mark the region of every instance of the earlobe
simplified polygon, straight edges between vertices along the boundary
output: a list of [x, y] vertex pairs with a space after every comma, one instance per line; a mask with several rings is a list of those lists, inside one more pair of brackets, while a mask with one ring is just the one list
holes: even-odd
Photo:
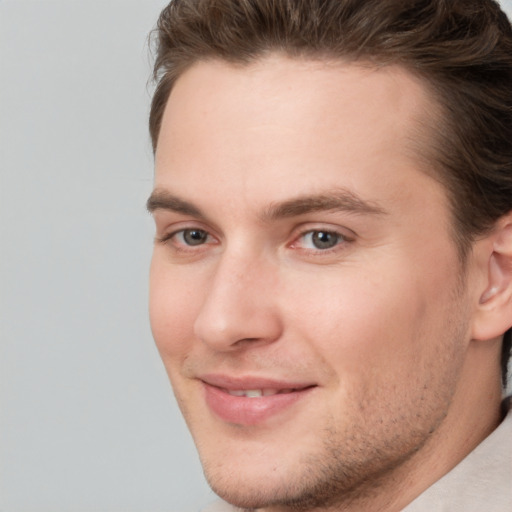
[[489, 340], [500, 336], [512, 326], [512, 213], [498, 220], [495, 228], [489, 236], [492, 240], [492, 245], [485, 261], [485, 287], [480, 295], [476, 314], [473, 323], [473, 339], [480, 340]]

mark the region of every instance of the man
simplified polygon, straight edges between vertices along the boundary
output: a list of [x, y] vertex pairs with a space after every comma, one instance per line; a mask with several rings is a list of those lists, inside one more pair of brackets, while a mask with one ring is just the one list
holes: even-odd
[[158, 24], [157, 82], [150, 121], [156, 163], [155, 188], [147, 204], [156, 221], [156, 239], [151, 270], [150, 310], [153, 333], [181, 409], [197, 445], [207, 479], [222, 501], [211, 510], [314, 511], [503, 511], [512, 509], [512, 419], [502, 398], [512, 321], [512, 32], [508, 20], [492, 0], [175, 0], [163, 11]]

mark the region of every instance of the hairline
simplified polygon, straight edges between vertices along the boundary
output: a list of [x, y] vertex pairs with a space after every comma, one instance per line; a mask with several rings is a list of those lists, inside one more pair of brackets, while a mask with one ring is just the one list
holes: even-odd
[[414, 119], [413, 131], [406, 137], [408, 154], [418, 165], [418, 170], [436, 181], [442, 186], [447, 199], [451, 217], [449, 227], [452, 239], [456, 247], [461, 267], [465, 267], [472, 244], [476, 237], [485, 233], [472, 233], [470, 237], [459, 224], [457, 217], [457, 197], [449, 185], [449, 171], [440, 161], [442, 141], [437, 134], [440, 124], [448, 131], [451, 123], [450, 114], [444, 104], [440, 84], [433, 76], [414, 68], [411, 64], [404, 61], [379, 59], [379, 56], [363, 55], [357, 57], [349, 53], [339, 55], [332, 51], [320, 50], [296, 50], [292, 48], [268, 48], [255, 53], [249, 57], [232, 57], [215, 54], [199, 56], [174, 69], [174, 74], [166, 73], [158, 80], [161, 84], [165, 81], [169, 88], [165, 97], [165, 102], [159, 112], [158, 123], [154, 132], [153, 152], [156, 156], [161, 128], [162, 119], [171, 94], [177, 82], [186, 72], [202, 63], [215, 62], [224, 63], [236, 68], [241, 69], [256, 65], [273, 56], [283, 56], [289, 59], [313, 63], [321, 63], [325, 65], [337, 65], [341, 63], [375, 70], [393, 67], [400, 69], [417, 82], [423, 90], [425, 99], [428, 101], [429, 111], [423, 109], [425, 116], [420, 119]]

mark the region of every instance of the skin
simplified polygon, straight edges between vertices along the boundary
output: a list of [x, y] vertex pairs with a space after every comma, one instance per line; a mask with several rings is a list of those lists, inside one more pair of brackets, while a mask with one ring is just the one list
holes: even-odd
[[[463, 270], [451, 234], [451, 220], [446, 193], [411, 149], [418, 133], [418, 121], [436, 109], [421, 83], [398, 66], [376, 69], [360, 65], [297, 60], [275, 55], [240, 68], [218, 61], [199, 62], [178, 79], [166, 107], [156, 153], [155, 190], [149, 204], [156, 222], [156, 240], [151, 269], [150, 313], [153, 333], [178, 401], [196, 443], [209, 483], [220, 496], [237, 506], [268, 511], [303, 510], [398, 511], [460, 461], [499, 422], [499, 337], [488, 329], [486, 344], [475, 341], [475, 330], [488, 328], [480, 314], [482, 294], [488, 289], [488, 260], [493, 241], [478, 241]], [[239, 378], [255, 377], [314, 384], [297, 402], [253, 425], [226, 421], [213, 412], [205, 400], [204, 376], [213, 374]], [[326, 231], [333, 247], [318, 247], [313, 236]], [[203, 238], [196, 246], [190, 230], [198, 230]], [[315, 201], [296, 201], [314, 195]]]

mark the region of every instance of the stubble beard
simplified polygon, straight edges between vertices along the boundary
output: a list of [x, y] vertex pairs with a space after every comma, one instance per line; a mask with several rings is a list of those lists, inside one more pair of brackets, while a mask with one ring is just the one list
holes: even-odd
[[[220, 467], [205, 466], [205, 474], [213, 490], [229, 503], [247, 510], [257, 509], [302, 512], [317, 510], [363, 510], [370, 502], [381, 503], [394, 494], [392, 488], [399, 488], [402, 483], [400, 477], [411, 460], [418, 456], [410, 467], [418, 467], [419, 454], [436, 432], [448, 413], [455, 389], [454, 376], [447, 372], [439, 382], [429, 384], [437, 389], [433, 396], [428, 384], [424, 385], [425, 394], [417, 398], [417, 403], [406, 402], [406, 406], [399, 410], [391, 403], [380, 405], [384, 427], [374, 413], [375, 396], [360, 405], [361, 413], [357, 421], [350, 425], [350, 431], [340, 432], [333, 419], [318, 437], [323, 437], [322, 448], [312, 453], [302, 455], [287, 479], [259, 487], [240, 480], [241, 471], [235, 467], [223, 475]], [[445, 354], [446, 358], [456, 357], [451, 351]], [[396, 394], [393, 400], [400, 400]]]
[[[385, 504], [386, 496], [393, 498], [393, 486], [399, 490], [405, 469], [417, 467], [426, 444], [436, 444], [436, 433], [449, 411], [463, 364], [463, 348], [470, 314], [463, 307], [464, 284], [461, 278], [453, 291], [452, 311], [445, 317], [446, 324], [443, 339], [437, 343], [439, 358], [429, 360], [430, 367], [423, 373], [424, 379], [416, 382], [417, 395], [411, 397], [402, 389], [388, 385], [386, 394], [378, 390], [368, 393], [355, 393], [352, 397], [358, 404], [358, 411], [353, 421], [341, 431], [333, 416], [319, 435], [323, 439], [322, 448], [301, 456], [287, 480], [258, 488], [240, 481], [241, 470], [232, 467], [236, 477], [231, 481], [231, 470], [222, 475], [222, 467], [205, 465], [205, 475], [213, 490], [226, 501], [247, 511], [256, 510], [302, 512], [320, 511], [363, 510], [370, 503]], [[380, 418], [375, 409], [375, 404], [379, 404]], [[445, 368], [440, 375], [438, 368]], [[383, 396], [388, 399], [384, 404]]]
[[[290, 475], [290, 479], [270, 488], [250, 489], [245, 485], [222, 485], [228, 481], [224, 478], [217, 479], [214, 470], [211, 475], [206, 467], [204, 471], [213, 490], [226, 501], [247, 511], [263, 509], [296, 512], [306, 512], [316, 510], [361, 510], [365, 503], [371, 502], [382, 490], [392, 477], [395, 470], [403, 465], [422, 448], [438, 425], [431, 425], [426, 433], [418, 432], [406, 439], [399, 439], [398, 435], [383, 448], [379, 449], [375, 446], [368, 452], [368, 448], [375, 440], [357, 434], [340, 445], [339, 434], [328, 428], [324, 433], [323, 449], [314, 455], [304, 456], [298, 464], [300, 474]], [[350, 450], [347, 446], [364, 446], [358, 454], [354, 449]], [[442, 423], [443, 415], [436, 423]]]

